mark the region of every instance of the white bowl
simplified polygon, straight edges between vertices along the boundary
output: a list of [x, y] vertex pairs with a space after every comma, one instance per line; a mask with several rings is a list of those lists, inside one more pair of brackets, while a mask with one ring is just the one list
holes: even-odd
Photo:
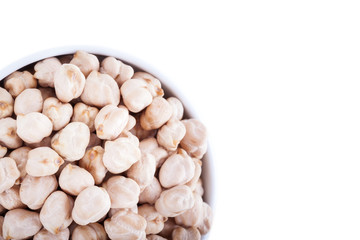
[[[72, 54], [78, 50], [82, 50], [97, 55], [108, 56], [112, 56], [134, 67], [135, 69], [147, 72], [158, 78], [160, 80], [165, 92], [166, 96], [174, 96], [180, 99], [184, 106], [185, 110], [185, 118], [196, 118], [195, 110], [191, 108], [191, 104], [185, 99], [179, 91], [174, 89], [172, 81], [154, 67], [140, 59], [133, 56], [123, 51], [97, 46], [87, 46], [82, 45], [80, 46], [67, 46], [49, 49], [34, 53], [8, 65], [1, 69], [0, 65], [0, 81], [13, 72], [38, 61], [50, 57]], [[214, 211], [215, 198], [214, 169], [214, 165], [211, 153], [211, 148], [208, 146], [207, 152], [203, 158], [202, 178], [204, 187], [204, 201], [208, 203]], [[208, 238], [206, 237], [202, 239]]]

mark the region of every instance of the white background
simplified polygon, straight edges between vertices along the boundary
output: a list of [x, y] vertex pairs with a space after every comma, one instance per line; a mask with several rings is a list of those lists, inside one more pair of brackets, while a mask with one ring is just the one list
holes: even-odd
[[360, 239], [360, 18], [358, 1], [257, 1], [248, 1], [176, 1], [10, 1], [1, 1], [0, 27], [0, 68], [30, 53], [57, 46], [76, 44], [99, 45], [124, 50], [154, 65], [175, 82], [177, 87], [197, 111], [197, 116], [207, 125], [215, 161], [217, 195], [215, 219], [210, 239], [242, 239], [246, 240], [281, 239]]

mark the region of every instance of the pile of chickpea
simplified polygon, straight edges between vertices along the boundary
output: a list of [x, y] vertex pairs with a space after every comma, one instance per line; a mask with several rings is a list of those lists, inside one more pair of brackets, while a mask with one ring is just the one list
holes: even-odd
[[212, 219], [212, 210], [202, 197], [204, 192], [201, 179], [202, 159], [207, 149], [207, 134], [204, 125], [195, 119], [183, 119], [184, 108], [181, 102], [175, 97], [164, 98], [164, 92], [158, 79], [145, 72], [135, 72], [132, 67], [112, 57], [106, 57], [100, 62], [97, 56], [78, 50], [74, 55], [47, 59], [37, 62], [33, 68], [12, 73], [1, 82], [0, 97], [0, 239], [36, 239], [146, 239], [150, 240], [173, 239], [199, 239], [210, 230]]

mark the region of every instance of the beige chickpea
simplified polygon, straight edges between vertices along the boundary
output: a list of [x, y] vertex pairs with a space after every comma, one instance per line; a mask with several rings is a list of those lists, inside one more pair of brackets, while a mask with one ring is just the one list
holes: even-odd
[[156, 234], [160, 232], [163, 228], [164, 226], [164, 222], [168, 219], [156, 211], [156, 210], [154, 206], [147, 204], [145, 204], [138, 207], [138, 214], [145, 218], [147, 222], [146, 231], [145, 229], [146, 234]]
[[151, 183], [142, 191], [139, 197], [139, 204], [148, 203], [152, 205], [155, 204], [156, 200], [159, 198], [162, 191], [162, 188], [159, 182], [156, 177], [153, 177], [153, 179]]
[[0, 159], [0, 193], [4, 192], [5, 190], [9, 189], [14, 185], [16, 180], [20, 177], [20, 173], [16, 165], [16, 161], [9, 157], [5, 157]]
[[1, 158], [5, 156], [7, 152], [7, 148], [3, 146], [0, 145], [0, 158]]
[[150, 105], [153, 99], [153, 97], [149, 90], [147, 89], [148, 85], [146, 81], [142, 79], [130, 79], [123, 83], [120, 89], [121, 90], [121, 94], [125, 105], [129, 110], [130, 111], [134, 113], [137, 113], [141, 111], [149, 105]]
[[133, 76], [134, 72], [133, 68], [131, 66], [127, 65], [113, 57], [107, 57], [102, 61], [100, 71], [101, 73], [105, 73], [109, 75], [113, 78], [115, 79], [119, 86], [121, 86], [125, 81], [129, 80]]
[[103, 188], [95, 186], [90, 186], [85, 189], [79, 194], [75, 200], [74, 206], [72, 212], [72, 217], [75, 222], [80, 225], [86, 225], [90, 223], [96, 222], [102, 218], [110, 209], [111, 202], [107, 191]]
[[141, 115], [140, 118], [140, 123], [143, 129], [148, 130], [156, 129], [159, 128], [169, 120], [172, 114], [172, 108], [171, 106], [164, 98], [160, 97], [155, 97], [152, 102], [145, 110]]
[[42, 87], [38, 89], [40, 90], [43, 100], [45, 101], [47, 98], [52, 97], [56, 97], [56, 94], [54, 88], [46, 87]]
[[43, 207], [41, 208], [40, 215], [40, 220], [45, 229], [54, 234], [58, 234], [62, 231], [68, 228], [72, 221], [71, 213], [74, 204], [74, 200], [63, 192], [61, 191], [56, 191], [49, 195], [49, 196], [44, 203]]
[[28, 157], [28, 154], [31, 149], [32, 148], [26, 147], [21, 147], [12, 151], [9, 155], [9, 157], [15, 160], [17, 167], [20, 173], [20, 177], [19, 178], [16, 182], [15, 184], [20, 184], [25, 177], [27, 173], [26, 172], [26, 165]]
[[53, 130], [56, 131], [60, 130], [68, 124], [73, 113], [73, 109], [70, 103], [63, 103], [58, 100], [57, 98], [49, 97], [44, 102], [43, 106], [42, 113], [50, 119], [53, 125]]
[[109, 219], [105, 220], [104, 224], [105, 230], [110, 239], [137, 239], [141, 240], [146, 239], [146, 235], [145, 231], [147, 222], [143, 217], [127, 209], [119, 211]]
[[179, 227], [180, 226], [176, 225], [174, 218], [168, 218], [167, 221], [164, 222], [164, 228], [162, 230], [158, 235], [159, 235], [167, 239], [171, 239], [172, 238], [172, 234], [173, 230], [177, 227]]
[[129, 142], [138, 147], [139, 147], [139, 139], [134, 135], [130, 132], [128, 131], [124, 131], [113, 141], [118, 142]]
[[56, 234], [54, 234], [50, 232], [44, 228], [38, 232], [34, 237], [33, 240], [50, 240], [48, 239], [55, 240], [68, 240], [70, 236], [70, 232], [68, 228], [66, 228], [62, 230]]
[[77, 196], [83, 190], [90, 186], [92, 186], [95, 184], [94, 179], [90, 173], [83, 168], [80, 167], [76, 165], [71, 164], [67, 164], [67, 165], [62, 171], [59, 177], [59, 184], [62, 190], [67, 193], [73, 195]]
[[35, 72], [34, 77], [39, 80], [38, 81], [40, 86], [45, 87], [54, 87], [54, 76], [56, 71], [60, 68], [62, 64], [61, 63], [57, 58], [53, 57], [42, 60], [35, 64], [34, 68]]
[[133, 180], [132, 179], [121, 176], [116, 176], [109, 178], [104, 184], [103, 182], [103, 186], [107, 191], [110, 197], [111, 201], [111, 208], [130, 208], [136, 205], [139, 199], [140, 189], [139, 185]]
[[141, 157], [141, 153], [139, 147], [135, 145], [130, 142], [126, 142], [106, 141], [105, 144], [105, 151], [103, 157], [103, 162], [108, 171], [115, 174], [121, 173], [129, 169], [135, 162], [139, 161]]
[[168, 101], [172, 108], [172, 114], [171, 119], [174, 119], [181, 120], [183, 116], [184, 112], [184, 108], [181, 102], [178, 98], [174, 97], [170, 97], [166, 99]]
[[168, 152], [164, 149], [158, 145], [158, 143], [156, 139], [152, 137], [144, 139], [140, 142], [139, 146], [142, 154], [148, 153], [152, 154], [155, 158], [157, 167], [160, 167], [166, 159], [168, 156]]
[[179, 225], [186, 227], [198, 226], [198, 225], [202, 224], [203, 220], [203, 201], [201, 196], [195, 193], [194, 196], [194, 206], [190, 209], [179, 215], [175, 217], [175, 222]]
[[158, 235], [157, 235], [149, 234], [151, 235], [147, 235], [146, 240], [167, 240], [167, 239], [162, 237]]
[[79, 67], [79, 68], [86, 77], [90, 74], [90, 72], [94, 71], [94, 70], [98, 71], [99, 70], [99, 66], [100, 64], [98, 59], [95, 55], [87, 53], [88, 52], [82, 51], [77, 51], [74, 55], [70, 63], [75, 65]]
[[145, 72], [135, 72], [132, 78], [136, 79], [140, 79], [144, 80], [147, 84], [147, 88], [153, 97], [162, 97], [164, 94], [164, 92], [162, 88], [161, 89], [161, 84], [159, 80], [150, 74]]
[[39, 217], [39, 213], [23, 209], [15, 209], [8, 211], [5, 215], [3, 225], [3, 235], [4, 239], [25, 239], [29, 238], [34, 235], [40, 230], [42, 226]]
[[136, 120], [135, 117], [134, 117], [131, 115], [129, 115], [128, 121], [124, 129], [124, 131], [129, 131], [134, 128], [136, 124]]
[[54, 174], [58, 171], [59, 167], [64, 163], [64, 160], [52, 149], [48, 147], [38, 147], [28, 152], [28, 159], [26, 165], [26, 171], [29, 175], [37, 177], [46, 176]]
[[26, 71], [22, 72], [16, 71], [5, 78], [4, 86], [5, 88], [13, 97], [17, 97], [21, 92], [28, 88], [34, 88], [37, 86], [37, 82], [33, 75], [30, 72]]
[[34, 177], [30, 175], [26, 175], [26, 176], [20, 186], [20, 197], [21, 201], [25, 204], [31, 209], [35, 210], [41, 208], [46, 199], [51, 193], [57, 189], [58, 185], [55, 175], [40, 177]]
[[62, 156], [64, 160], [71, 161], [76, 161], [82, 158], [84, 155], [90, 139], [90, 133], [89, 129], [87, 125], [81, 122], [71, 122], [61, 130], [54, 135], [51, 141], [51, 147]]
[[79, 166], [85, 169], [91, 174], [95, 181], [95, 184], [101, 184], [107, 172], [107, 170], [103, 163], [103, 158], [104, 150], [105, 149], [100, 146], [96, 146], [89, 148], [85, 153], [84, 157], [79, 161]]
[[183, 138], [185, 136], [186, 130], [184, 124], [180, 121], [176, 119], [170, 119], [169, 121], [158, 130], [157, 136], [157, 140], [160, 146], [164, 147], [166, 150], [171, 151], [175, 151], [177, 148], [180, 142]]
[[19, 193], [19, 186], [17, 185], [15, 185], [11, 188], [6, 190], [0, 194], [0, 204], [5, 208], [8, 210], [10, 210], [18, 208], [25, 208], [26, 206], [21, 201]]
[[190, 156], [195, 157], [201, 159], [205, 153], [207, 149], [207, 132], [205, 126], [199, 121], [195, 119], [188, 119], [186, 120], [182, 120], [182, 123], [185, 125], [186, 129], [186, 133], [184, 137], [180, 143], [180, 146], [188, 152]]
[[155, 206], [156, 210], [161, 214], [166, 217], [174, 217], [181, 214], [187, 210], [192, 208], [194, 204], [194, 198], [193, 194], [191, 190], [188, 186], [184, 185], [180, 185], [164, 191], [161, 194], [158, 200], [156, 201]]
[[136, 181], [140, 188], [140, 191], [143, 191], [147, 186], [151, 184], [156, 170], [156, 162], [154, 156], [150, 154], [143, 154], [140, 160], [135, 163], [129, 168], [127, 172], [127, 176], [132, 179]]
[[192, 158], [193, 162], [195, 166], [195, 169], [193, 178], [188, 182], [185, 184], [188, 186], [194, 191], [200, 178], [202, 171], [202, 161], [196, 158]]
[[199, 230], [202, 235], [204, 235], [208, 233], [209, 232], [212, 225], [213, 217], [212, 209], [211, 208], [207, 203], [203, 202], [203, 207], [202, 214], [203, 212], [202, 218], [202, 222], [196, 226]]
[[97, 223], [90, 223], [90, 224], [83, 226], [77, 226], [74, 230], [72, 234], [72, 239], [75, 240], [108, 240], [107, 235], [104, 228], [101, 224]]
[[82, 122], [86, 124], [89, 128], [92, 133], [95, 129], [95, 125], [94, 124], [95, 118], [99, 112], [99, 111], [97, 108], [89, 106], [81, 102], [78, 102], [74, 107], [74, 113], [71, 121], [74, 122]]
[[172, 239], [175, 240], [199, 240], [201, 239], [201, 235], [198, 229], [194, 227], [191, 227], [186, 229], [181, 227], [178, 227], [174, 229], [172, 233]]
[[20, 147], [23, 143], [22, 139], [17, 135], [17, 121], [12, 118], [8, 117], [6, 118], [0, 119], [0, 144], [8, 148], [13, 149]]
[[97, 146], [103, 145], [102, 144], [102, 140], [98, 138], [96, 134], [94, 133], [90, 133], [90, 138], [89, 143], [87, 147], [87, 149]]
[[193, 161], [189, 155], [182, 149], [178, 149], [178, 151], [170, 156], [163, 164], [160, 169], [159, 174], [159, 180], [162, 186], [166, 188], [171, 188], [171, 187], [184, 184], [190, 181], [194, 177], [195, 171], [195, 165]]
[[86, 80], [85, 88], [81, 96], [81, 100], [86, 104], [98, 107], [103, 107], [110, 104], [114, 105], [118, 105], [120, 101], [120, 91], [118, 86], [115, 80], [106, 74], [102, 74], [96, 71], [92, 71], [89, 75]]
[[25, 142], [30, 143], [37, 143], [42, 141], [43, 139], [51, 134], [53, 129], [53, 125], [49, 118], [43, 114], [36, 112], [30, 112], [32, 113], [28, 113], [25, 115], [18, 115], [17, 118], [16, 122], [17, 124], [17, 128], [16, 132], [19, 137]]
[[140, 120], [140, 113], [135, 115], [135, 125], [130, 131], [130, 132], [138, 137], [140, 141], [144, 140], [145, 139], [155, 137], [157, 132], [157, 129], [149, 130], [145, 130], [141, 127]]
[[94, 122], [97, 136], [101, 139], [113, 140], [123, 131], [128, 121], [129, 115], [128, 110], [124, 107], [119, 107], [112, 105], [107, 105], [101, 109], [97, 115]]
[[0, 118], [10, 117], [12, 115], [14, 108], [14, 100], [10, 93], [5, 89], [1, 87], [0, 88]]
[[[124, 208], [111, 208], [109, 212], [108, 213], [108, 217], [110, 218], [114, 215], [119, 211], [124, 210]], [[126, 208], [129, 210], [137, 214], [138, 214], [138, 207], [136, 204], [130, 208]]]
[[73, 99], [80, 97], [84, 89], [85, 83], [85, 77], [78, 67], [72, 64], [64, 64], [55, 72], [54, 79], [54, 86], [57, 98], [64, 103], [69, 102]]

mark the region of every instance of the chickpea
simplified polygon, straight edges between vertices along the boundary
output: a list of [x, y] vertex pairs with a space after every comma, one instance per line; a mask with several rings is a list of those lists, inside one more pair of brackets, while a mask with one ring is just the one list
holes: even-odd
[[0, 193], [4, 192], [5, 190], [9, 189], [14, 185], [16, 180], [20, 177], [20, 173], [16, 165], [16, 161], [11, 158], [7, 157], [0, 159]]
[[152, 102], [145, 110], [141, 115], [140, 118], [140, 123], [143, 129], [148, 130], [156, 129], [159, 128], [169, 120], [172, 114], [172, 108], [171, 106], [164, 98], [160, 97], [155, 97]]
[[153, 177], [153, 179], [151, 183], [142, 191], [139, 197], [139, 204], [148, 203], [152, 205], [155, 204], [156, 200], [159, 198], [162, 191], [161, 185], [160, 184], [156, 177]]
[[0, 144], [1, 144], [8, 148], [13, 149], [17, 148], [22, 146], [22, 140], [17, 134], [17, 121], [12, 118], [8, 117], [6, 118], [0, 119]]
[[37, 84], [36, 80], [30, 72], [26, 71], [22, 72], [16, 71], [5, 78], [4, 85], [5, 89], [14, 97], [16, 97], [23, 91], [28, 88], [36, 88]]
[[2, 158], [6, 155], [7, 151], [7, 148], [3, 146], [0, 145], [0, 158]]
[[64, 160], [71, 161], [76, 161], [82, 158], [84, 155], [90, 139], [90, 133], [89, 129], [87, 125], [81, 122], [71, 122], [64, 128], [54, 135], [51, 141], [51, 147], [62, 156]]
[[164, 149], [158, 145], [158, 143], [156, 139], [152, 137], [144, 139], [140, 142], [139, 146], [142, 154], [148, 153], [152, 154], [155, 158], [156, 162], [156, 166], [159, 167], [161, 166], [168, 156], [168, 152]]
[[191, 227], [187, 229], [180, 227], [176, 227], [172, 233], [172, 239], [175, 240], [201, 240], [201, 235], [198, 229], [194, 227]]
[[21, 201], [25, 204], [31, 209], [36, 210], [41, 208], [44, 203], [46, 199], [51, 193], [57, 189], [58, 185], [55, 175], [46, 176], [42, 177], [34, 177], [30, 175], [26, 175], [20, 187], [20, 197]]
[[163, 228], [164, 226], [164, 222], [167, 221], [167, 218], [158, 213], [153, 205], [145, 204], [138, 207], [138, 214], [145, 218], [146, 222], [147, 220], [147, 225], [145, 230], [146, 234], [156, 234], [160, 232]]
[[96, 134], [94, 133], [90, 133], [90, 138], [89, 143], [87, 147], [87, 149], [90, 148], [97, 146], [103, 145], [102, 140], [98, 138]]
[[128, 121], [124, 129], [124, 131], [129, 131], [134, 128], [136, 124], [136, 120], [135, 117], [134, 117], [131, 115], [129, 115]]
[[0, 87], [0, 118], [10, 117], [12, 115], [14, 108], [14, 100], [9, 92], [5, 89]]
[[92, 71], [89, 75], [86, 80], [85, 88], [81, 96], [81, 100], [86, 104], [98, 107], [103, 107], [110, 104], [114, 105], [118, 105], [120, 101], [120, 91], [118, 86], [115, 80], [106, 74], [102, 74], [96, 71]]
[[194, 173], [194, 177], [188, 182], [185, 184], [188, 186], [194, 191], [200, 178], [202, 171], [202, 161], [196, 158], [192, 158], [195, 168]]
[[[108, 213], [108, 217], [110, 218], [114, 215], [119, 211], [124, 210], [124, 208], [111, 208], [109, 212]], [[129, 210], [137, 214], [138, 214], [138, 208], [136, 204], [130, 208], [126, 208]]]
[[185, 136], [180, 143], [180, 146], [188, 152], [191, 157], [193, 157], [201, 159], [205, 153], [207, 149], [207, 132], [205, 126], [199, 121], [195, 119], [189, 119], [187, 120], [182, 120], [182, 122], [185, 126], [186, 128], [186, 132]]
[[62, 190], [67, 193], [76, 196], [80, 194], [80, 192], [90, 186], [94, 186], [94, 179], [90, 173], [83, 168], [80, 167], [69, 163], [62, 171], [59, 177], [59, 184]]
[[15, 160], [17, 167], [20, 173], [20, 176], [15, 183], [15, 184], [19, 184], [22, 182], [26, 175], [26, 165], [28, 157], [28, 154], [31, 149], [32, 148], [26, 147], [22, 147], [14, 150], [9, 154], [9, 157]]
[[134, 135], [130, 132], [126, 131], [124, 131], [113, 141], [118, 142], [129, 142], [138, 147], [139, 147], [139, 139]]
[[139, 199], [140, 189], [139, 185], [133, 180], [132, 179], [121, 176], [116, 176], [109, 178], [103, 185], [103, 186], [107, 191], [110, 197], [111, 201], [111, 208], [130, 208], [136, 205]]
[[194, 177], [195, 171], [195, 166], [193, 161], [187, 154], [183, 149], [178, 149], [177, 153], [175, 153], [168, 158], [163, 164], [160, 169], [159, 174], [159, 180], [162, 186], [166, 188], [170, 188], [178, 185], [182, 185], [190, 181]]
[[15, 209], [8, 211], [5, 215], [3, 225], [3, 235], [4, 239], [25, 239], [29, 238], [34, 235], [40, 230], [42, 226], [39, 217], [39, 213], [23, 209]]
[[64, 64], [55, 72], [54, 79], [54, 86], [57, 98], [61, 101], [65, 103], [69, 102], [73, 99], [80, 97], [84, 89], [85, 83], [85, 77], [78, 67], [72, 64]]
[[203, 208], [202, 213], [203, 211], [202, 222], [198, 225], [196, 226], [199, 230], [202, 235], [203, 235], [207, 234], [210, 230], [212, 223], [213, 219], [213, 215], [211, 207], [207, 204], [208, 203], [203, 202]]
[[127, 172], [127, 176], [132, 179], [136, 181], [140, 188], [140, 191], [143, 191], [147, 186], [151, 184], [156, 170], [156, 162], [154, 156], [150, 154], [145, 154], [143, 155], [142, 155], [140, 160], [135, 163], [129, 168]]
[[95, 55], [87, 53], [88, 52], [82, 51], [77, 51], [74, 55], [72, 61], [71, 59], [70, 64], [74, 64], [74, 65], [78, 66], [82, 73], [87, 77], [90, 73], [90, 72], [95, 70], [98, 71], [99, 69], [99, 64], [100, 64], [98, 59]]
[[48, 147], [39, 147], [29, 151], [28, 155], [28, 159], [26, 165], [26, 171], [29, 175], [37, 177], [46, 176], [54, 174], [58, 171], [59, 167], [64, 163], [64, 161], [55, 151]]
[[95, 128], [94, 122], [96, 117], [99, 112], [99, 111], [97, 108], [89, 106], [81, 102], [78, 102], [74, 107], [74, 113], [71, 121], [74, 122], [82, 122], [86, 124], [89, 128], [91, 133], [92, 132], [96, 129]]
[[151, 92], [147, 89], [148, 85], [145, 80], [139, 79], [130, 79], [125, 82], [122, 85], [120, 89], [123, 100], [126, 107], [132, 112], [137, 113], [141, 111], [148, 106], [152, 102], [153, 98]]
[[40, 215], [40, 220], [45, 229], [53, 234], [58, 234], [62, 231], [68, 228], [72, 221], [71, 213], [74, 204], [74, 200], [63, 192], [61, 191], [56, 191], [49, 195], [49, 196], [44, 203], [43, 207], [41, 208]]
[[54, 76], [56, 71], [60, 68], [62, 64], [61, 63], [57, 58], [53, 57], [51, 57], [39, 62], [35, 64], [34, 68], [35, 72], [34, 77], [39, 80], [38, 81], [40, 86], [45, 87], [54, 87]]
[[119, 108], [113, 105], [107, 105], [101, 109], [97, 115], [95, 119], [95, 123], [96, 133], [99, 138], [102, 139], [112, 140], [116, 138], [124, 129], [128, 121], [129, 114], [128, 110], [124, 107], [119, 107]]
[[104, 149], [100, 146], [94, 146], [87, 150], [84, 156], [79, 162], [79, 166], [85, 169], [91, 174], [95, 181], [95, 184], [101, 184], [104, 179], [107, 172], [107, 170], [103, 163], [103, 159]]
[[68, 240], [70, 236], [70, 232], [68, 228], [66, 228], [61, 231], [57, 234], [54, 234], [50, 232], [44, 228], [38, 232], [34, 237], [33, 240], [49, 240], [47, 239], [56, 240]]
[[186, 129], [184, 125], [181, 121], [173, 119], [171, 119], [164, 125], [158, 130], [157, 136], [157, 140], [159, 144], [167, 150], [170, 151], [174, 151], [177, 149], [178, 145], [185, 135], [186, 131]]
[[50, 119], [53, 125], [53, 130], [56, 131], [60, 130], [68, 124], [73, 113], [73, 109], [70, 103], [63, 103], [58, 100], [57, 98], [49, 97], [44, 101], [42, 113]]
[[167, 239], [162, 237], [158, 235], [156, 235], [150, 234], [152, 235], [147, 235], [146, 239], [149, 240], [167, 240]]
[[52, 97], [56, 97], [56, 94], [54, 88], [46, 87], [42, 87], [38, 89], [40, 90], [43, 100], [45, 101], [47, 98]]
[[140, 160], [141, 154], [139, 147], [136, 146], [130, 142], [123, 142], [109, 141], [105, 141], [105, 151], [103, 157], [103, 162], [106, 168], [112, 173], [116, 174], [121, 173], [129, 169], [131, 165]]
[[194, 202], [194, 206], [190, 209], [179, 215], [175, 217], [175, 222], [179, 225], [186, 227], [198, 226], [198, 225], [202, 224], [203, 218], [203, 201], [201, 196], [195, 193], [194, 196], [195, 201]]
[[105, 220], [104, 224], [105, 230], [108, 235], [110, 239], [145, 239], [146, 235], [145, 231], [147, 222], [143, 217], [127, 209], [119, 211], [109, 219]]
[[172, 108], [172, 114], [171, 119], [174, 119], [181, 120], [183, 116], [184, 112], [184, 108], [181, 102], [178, 98], [174, 97], [170, 97], [166, 99], [171, 106]]
[[201, 178], [200, 178], [195, 185], [195, 189], [193, 191], [201, 196], [203, 196], [204, 192], [204, 188], [203, 187]]
[[6, 190], [0, 194], [0, 204], [5, 208], [8, 210], [10, 210], [18, 208], [25, 208], [26, 206], [21, 202], [19, 192], [19, 186], [15, 185], [11, 188]]
[[107, 191], [103, 188], [95, 186], [90, 186], [85, 189], [79, 194], [75, 200], [74, 206], [72, 212], [72, 217], [75, 222], [80, 225], [86, 225], [90, 223], [96, 222], [102, 218], [110, 209], [111, 202]]
[[144, 80], [147, 84], [147, 88], [153, 97], [162, 97], [164, 94], [164, 92], [162, 88], [161, 89], [161, 84], [159, 80], [150, 74], [145, 72], [136, 72], [133, 76], [134, 79], [140, 79]]
[[75, 240], [104, 240], [108, 239], [104, 228], [101, 224], [97, 223], [90, 223], [90, 224], [83, 226], [77, 226], [74, 230], [72, 235], [72, 239]]
[[25, 115], [18, 115], [17, 118], [16, 122], [17, 124], [17, 128], [16, 132], [19, 137], [25, 142], [30, 143], [37, 143], [42, 141], [45, 137], [49, 136], [52, 132], [53, 127], [52, 123], [48, 117], [47, 117], [43, 114], [36, 112], [30, 112], [32, 113], [28, 113]]
[[172, 237], [172, 233], [175, 228], [179, 226], [177, 225], [176, 224], [174, 218], [168, 218], [168, 220], [164, 222], [164, 227], [160, 233], [157, 235], [159, 235], [167, 239], [171, 239]]
[[187, 210], [192, 208], [194, 204], [194, 198], [193, 194], [191, 190], [188, 186], [184, 185], [180, 185], [164, 191], [161, 194], [158, 200], [156, 201], [155, 206], [156, 210], [165, 217], [174, 217], [181, 214]]
[[138, 137], [140, 141], [146, 139], [146, 138], [150, 138], [155, 137], [156, 133], [157, 133], [157, 129], [149, 130], [145, 130], [141, 127], [140, 120], [140, 114], [136, 114], [138, 115], [135, 115], [135, 125], [130, 131], [130, 132]]
[[119, 86], [121, 86], [125, 81], [129, 80], [133, 76], [134, 72], [133, 68], [130, 66], [125, 64], [118, 60], [113, 57], [107, 57], [102, 61], [100, 71], [101, 73], [105, 73], [109, 75], [113, 78], [115, 79]]

